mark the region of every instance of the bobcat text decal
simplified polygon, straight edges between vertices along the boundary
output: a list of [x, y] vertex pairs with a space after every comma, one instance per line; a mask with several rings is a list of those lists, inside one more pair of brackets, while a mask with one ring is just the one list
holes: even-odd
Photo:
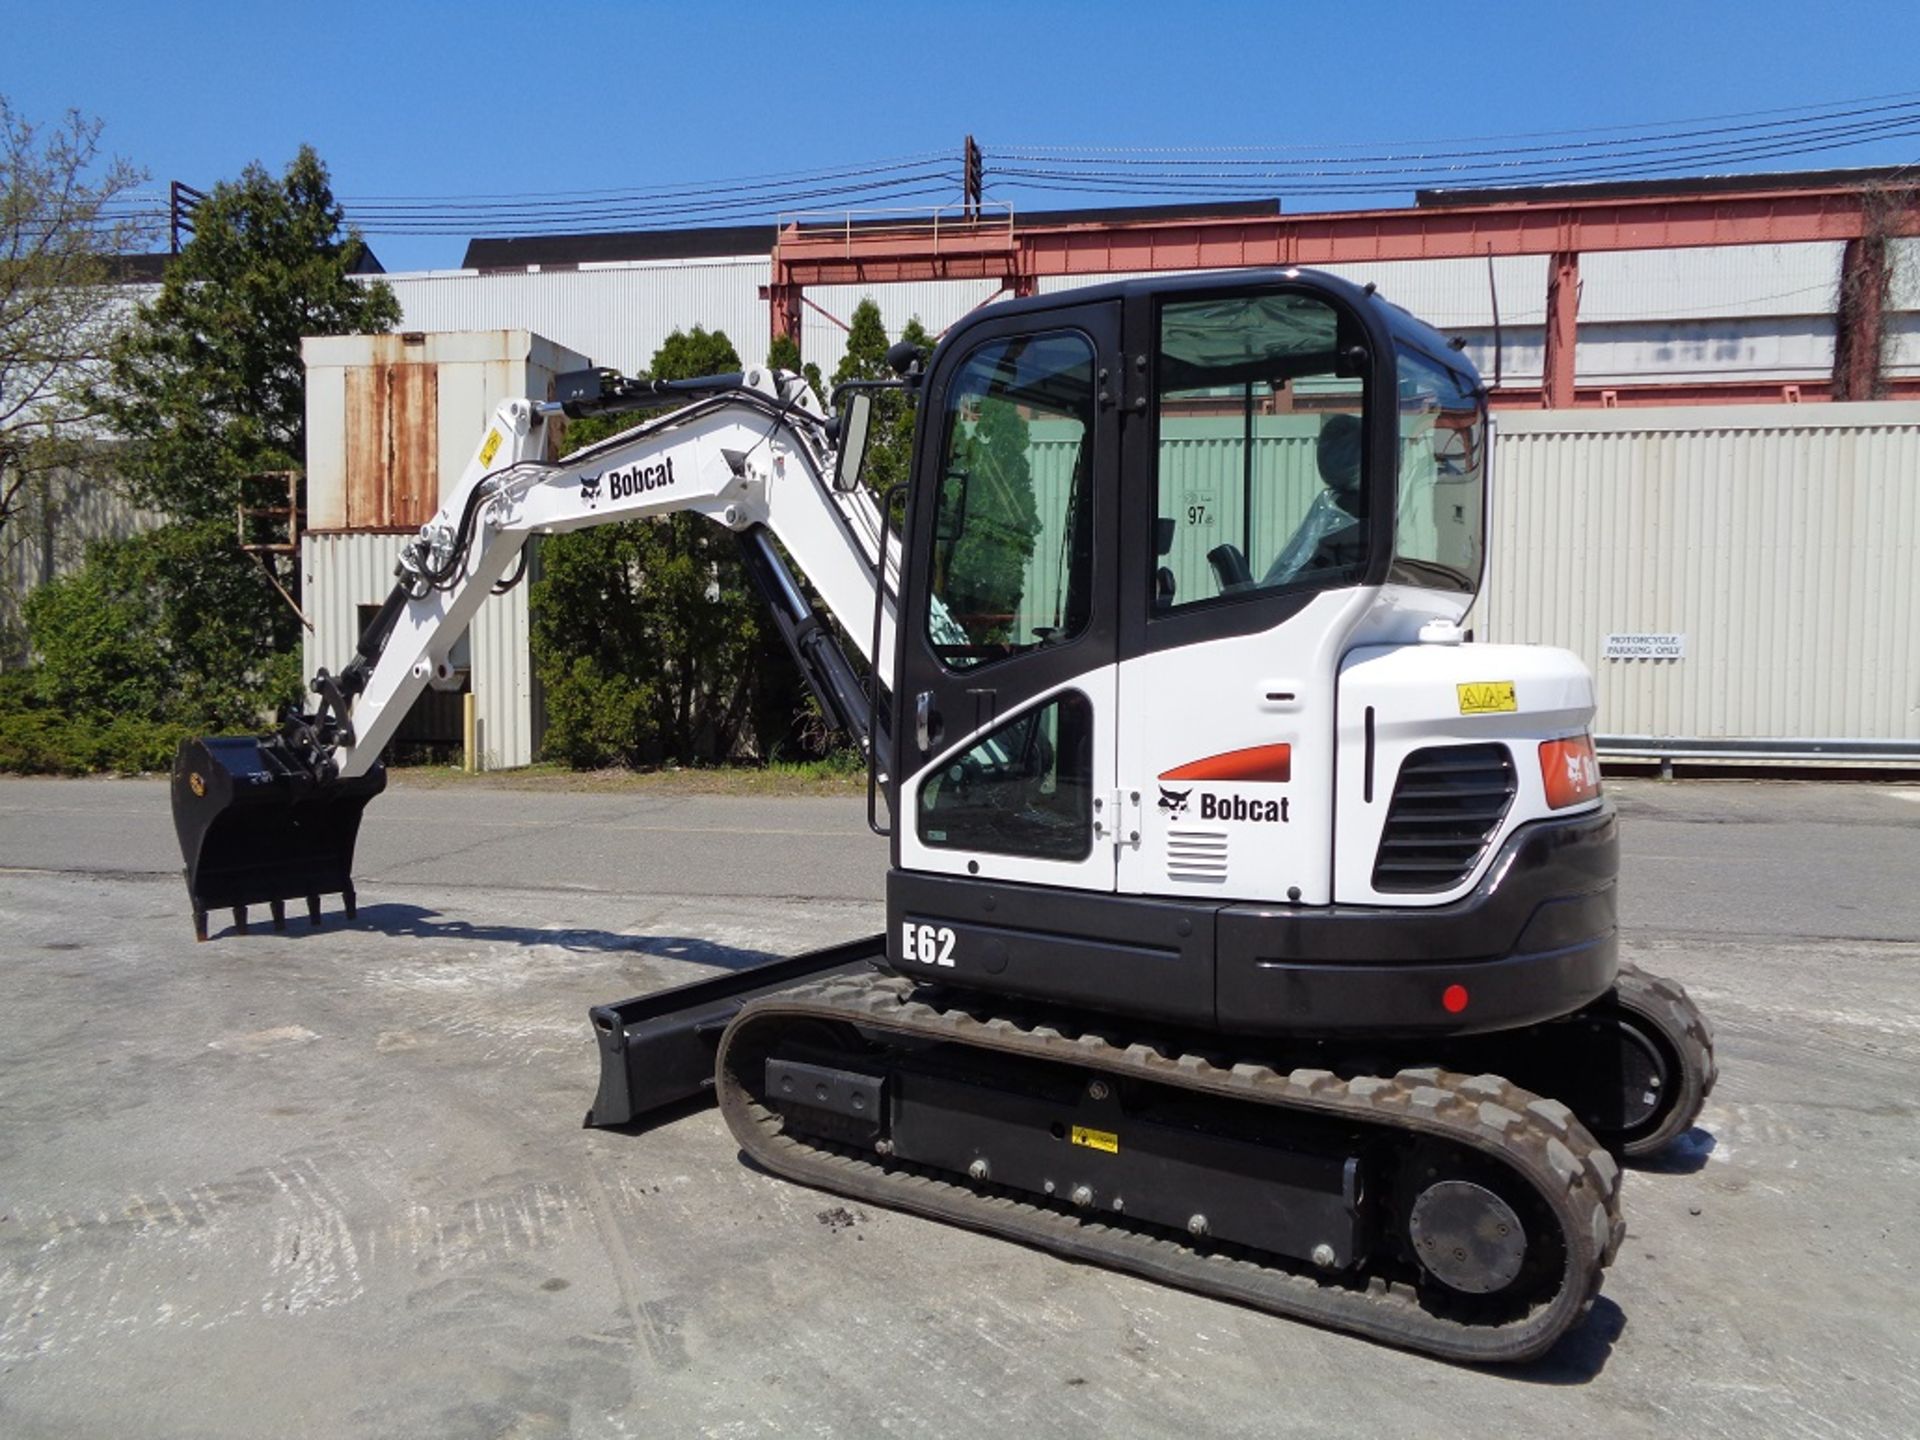
[[610, 500], [618, 500], [656, 489], [668, 487], [675, 483], [673, 457], [668, 457], [663, 463], [649, 465], [636, 464], [624, 469], [615, 469], [605, 472]]
[[1290, 797], [1282, 797], [1275, 800], [1248, 797], [1236, 794], [1223, 796], [1205, 795], [1200, 796], [1200, 818], [1204, 820], [1251, 821], [1274, 823], [1287, 823], [1290, 819]]
[[[1208, 784], [1257, 783], [1276, 786], [1290, 782], [1291, 763], [1290, 744], [1277, 743], [1224, 752], [1162, 771], [1159, 806], [1174, 821], [1185, 816], [1196, 785], [1181, 791], [1170, 790], [1165, 782], [1182, 780]], [[1235, 793], [1219, 794], [1201, 793], [1198, 798], [1198, 820], [1290, 823], [1290, 797]]]

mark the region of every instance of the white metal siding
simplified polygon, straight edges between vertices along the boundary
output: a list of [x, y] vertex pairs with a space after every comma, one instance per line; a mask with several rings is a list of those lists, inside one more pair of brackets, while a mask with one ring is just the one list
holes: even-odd
[[[1842, 246], [1824, 243], [1591, 253], [1581, 256], [1579, 376], [1600, 384], [1658, 379], [1821, 378], [1831, 366], [1831, 311], [1837, 290]], [[769, 332], [768, 306], [758, 293], [771, 277], [768, 257], [746, 256], [584, 265], [577, 270], [487, 273], [464, 271], [406, 273], [385, 277], [400, 299], [408, 330], [463, 330], [526, 325], [602, 363], [629, 370], [644, 368], [668, 333], [698, 324], [725, 330], [746, 363], [763, 358]], [[1502, 377], [1512, 383], [1537, 383], [1547, 280], [1547, 257], [1523, 256], [1486, 260], [1465, 258], [1327, 266], [1355, 282], [1374, 282], [1386, 297], [1449, 333], [1469, 333], [1473, 358], [1491, 374], [1490, 332], [1495, 288], [1506, 342]], [[807, 299], [844, 323], [864, 294], [874, 297], [892, 338], [915, 316], [936, 335], [998, 290], [992, 281], [926, 282], [813, 288]], [[1893, 241], [1896, 278], [1889, 308], [1889, 365], [1894, 373], [1920, 372], [1920, 327], [1911, 320], [1920, 299], [1920, 241]], [[802, 352], [830, 376], [844, 353], [844, 333], [831, 319], [809, 307], [802, 314]], [[1126, 276], [1043, 277], [1040, 292], [1055, 293]]]
[[[1495, 487], [1491, 586], [1473, 622], [1485, 640], [1562, 645], [1580, 654], [1597, 675], [1599, 734], [1697, 738], [1920, 739], [1920, 403], [1704, 407], [1656, 411], [1510, 412], [1501, 414]], [[1605, 660], [1600, 656], [1607, 633], [1683, 633], [1684, 660]]]
[[889, 284], [813, 287], [806, 292], [807, 299], [834, 318], [830, 320], [812, 308], [802, 309], [802, 350], [806, 360], [819, 366], [829, 380], [845, 355], [846, 332], [840, 326], [849, 322], [861, 300], [871, 298], [879, 308], [890, 340], [898, 339], [909, 320], [917, 319], [936, 338], [971, 309], [991, 299], [1001, 288], [997, 282], [972, 280], [947, 282], [929, 281]]
[[[529, 651], [530, 622], [528, 596], [534, 562], [526, 579], [504, 596], [491, 596], [484, 602], [469, 631], [467, 649], [478, 731], [478, 747], [484, 768], [511, 768], [530, 764], [537, 754], [539, 717]], [[393, 567], [404, 536], [376, 533], [307, 534], [302, 541], [303, 605], [315, 628], [305, 638], [303, 660], [306, 677], [323, 667], [337, 673], [352, 656], [361, 632], [357, 607], [384, 602], [394, 583]]]
[[769, 333], [768, 305], [758, 297], [771, 272], [768, 256], [586, 265], [576, 270], [484, 273], [472, 271], [400, 273], [386, 277], [403, 309], [402, 329], [430, 331], [523, 328], [545, 335], [599, 364], [632, 373], [647, 368], [656, 350], [673, 331], [701, 326], [724, 331], [746, 362], [763, 359]]

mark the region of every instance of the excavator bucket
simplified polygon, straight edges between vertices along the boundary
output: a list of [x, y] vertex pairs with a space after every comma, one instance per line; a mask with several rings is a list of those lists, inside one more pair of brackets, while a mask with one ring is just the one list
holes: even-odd
[[189, 739], [180, 744], [172, 774], [172, 806], [198, 940], [207, 940], [209, 911], [231, 908], [236, 929], [246, 932], [248, 905], [268, 904], [275, 930], [285, 927], [285, 901], [305, 897], [311, 924], [320, 924], [320, 895], [339, 893], [349, 920], [357, 911], [351, 873], [355, 843], [365, 805], [386, 787], [383, 764], [351, 779], [318, 778], [274, 737], [226, 736]]

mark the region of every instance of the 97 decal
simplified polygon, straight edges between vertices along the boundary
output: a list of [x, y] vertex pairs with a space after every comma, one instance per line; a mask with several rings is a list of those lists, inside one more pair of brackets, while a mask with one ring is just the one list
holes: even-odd
[[930, 966], [955, 967], [956, 963], [952, 954], [956, 941], [955, 931], [949, 927], [907, 921], [902, 923], [901, 944], [902, 959]]

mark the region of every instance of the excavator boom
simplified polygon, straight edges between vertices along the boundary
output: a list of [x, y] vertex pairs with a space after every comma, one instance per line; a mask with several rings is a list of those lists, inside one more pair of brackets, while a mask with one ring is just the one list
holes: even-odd
[[[634, 381], [603, 370], [562, 377], [552, 403], [515, 399], [499, 405], [458, 483], [430, 522], [399, 550], [394, 587], [341, 671], [314, 676], [315, 709], [284, 714], [274, 735], [202, 738], [182, 743], [173, 771], [173, 805], [197, 934], [206, 938], [209, 912], [230, 908], [243, 929], [248, 905], [268, 904], [280, 926], [286, 900], [304, 898], [317, 924], [320, 895], [339, 894], [353, 911], [352, 859], [361, 813], [385, 785], [381, 754], [422, 690], [459, 686], [451, 652], [487, 598], [519, 581], [531, 537], [680, 512], [702, 514], [738, 535], [747, 567], [826, 712], [867, 750], [886, 745], [869, 688], [788, 568], [781, 552], [793, 555], [871, 674], [889, 673], [898, 551], [883, 556], [880, 508], [869, 490], [836, 481], [836, 428], [800, 377], [764, 369], [681, 382]], [[555, 462], [547, 458], [559, 418], [630, 410], [664, 401], [687, 403]]]

